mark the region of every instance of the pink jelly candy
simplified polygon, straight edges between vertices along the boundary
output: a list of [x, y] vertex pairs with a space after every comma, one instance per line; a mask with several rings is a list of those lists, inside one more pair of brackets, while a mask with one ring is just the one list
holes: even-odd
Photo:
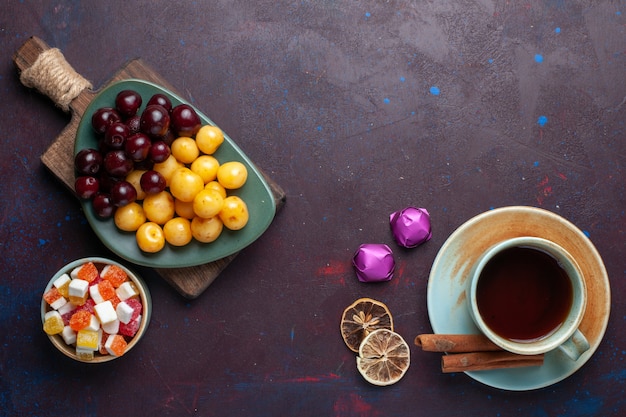
[[133, 309], [132, 319], [134, 319], [139, 316], [142, 312], [142, 306], [141, 302], [137, 299], [133, 298], [131, 298], [124, 301]]
[[95, 302], [92, 298], [88, 298], [83, 305], [77, 307], [77, 310], [86, 310], [93, 314], [95, 313], [95, 311], [94, 307], [96, 303]]
[[123, 335], [124, 336], [132, 337], [136, 334], [139, 329], [141, 322], [141, 314], [134, 319], [132, 319], [129, 323], [125, 324], [120, 322], [119, 330], [119, 334]]

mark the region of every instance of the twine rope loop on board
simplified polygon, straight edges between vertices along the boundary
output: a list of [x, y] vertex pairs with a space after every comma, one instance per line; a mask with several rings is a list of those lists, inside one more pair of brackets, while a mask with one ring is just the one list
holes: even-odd
[[21, 82], [26, 86], [30, 88], [35, 88], [52, 99], [61, 109], [67, 112], [72, 101], [75, 98], [86, 88], [92, 88], [92, 84], [75, 71], [67, 62], [61, 52], [58, 48], [53, 48], [45, 51], [40, 54], [33, 65], [21, 72], [20, 77]]

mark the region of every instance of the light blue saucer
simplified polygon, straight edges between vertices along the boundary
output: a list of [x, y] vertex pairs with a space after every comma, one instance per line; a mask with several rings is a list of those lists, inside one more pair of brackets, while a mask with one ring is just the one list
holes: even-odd
[[550, 240], [562, 246], [576, 259], [584, 275], [588, 294], [586, 313], [579, 328], [588, 338], [591, 348], [574, 362], [558, 349], [546, 353], [543, 366], [533, 367], [465, 372], [472, 378], [491, 387], [514, 391], [534, 390], [554, 384], [568, 377], [581, 368], [591, 357], [598, 347], [607, 328], [610, 312], [610, 287], [607, 273], [600, 255], [588, 237], [569, 221], [547, 210], [522, 206], [513, 206], [491, 210], [469, 220], [452, 233], [440, 250], [431, 269], [427, 292], [428, 313], [433, 331], [439, 334], [472, 334], [480, 332], [471, 319], [465, 295], [470, 269], [482, 252], [496, 243], [513, 237], [534, 236]]

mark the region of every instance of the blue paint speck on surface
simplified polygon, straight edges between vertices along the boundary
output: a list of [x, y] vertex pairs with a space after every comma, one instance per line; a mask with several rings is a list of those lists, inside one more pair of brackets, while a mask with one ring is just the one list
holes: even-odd
[[562, 28], [559, 27], [555, 28], [555, 33], [561, 33], [561, 29]]
[[432, 86], [429, 91], [430, 91], [431, 94], [437, 96], [440, 94], [440, 89], [436, 86]]
[[567, 412], [558, 416], [579, 417], [597, 415], [598, 410], [600, 410], [602, 406], [603, 402], [601, 398], [597, 397], [589, 397], [585, 398], [575, 398], [567, 402], [565, 405]]
[[535, 62], [540, 63], [542, 63], [544, 61], [544, 57], [540, 54], [536, 54], [534, 57]]
[[590, 232], [586, 230], [584, 230], [582, 231], [585, 236], [590, 237]]
[[548, 118], [545, 116], [543, 115], [538, 117], [537, 123], [542, 127], [546, 125], [548, 121]]
[[401, 76], [400, 78], [400, 82], [405, 82], [406, 81], [405, 77]]
[[613, 372], [609, 373], [602, 376], [602, 379], [607, 380], [612, 380], [616, 383], [623, 383], [626, 379], [626, 370], [617, 370], [617, 369]]
[[317, 130], [320, 131], [322, 131], [322, 126], [317, 126]]
[[386, 104], [389, 104], [390, 103], [390, 99], [388, 98], [386, 98], [382, 101]]
[[539, 165], [539, 161], [535, 161], [533, 165], [536, 167], [540, 166]]
[[366, 19], [367, 18], [371, 17], [371, 13], [370, 12], [366, 12], [365, 15]]
[[489, 60], [488, 58], [488, 63], [491, 64], [494, 62], [494, 59], [490, 58]]

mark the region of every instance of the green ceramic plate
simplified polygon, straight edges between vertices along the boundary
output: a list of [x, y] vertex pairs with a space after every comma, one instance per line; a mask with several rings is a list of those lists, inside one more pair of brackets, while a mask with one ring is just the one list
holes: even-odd
[[[239, 190], [230, 191], [229, 195], [237, 195], [245, 201], [249, 210], [249, 222], [243, 229], [236, 231], [224, 230], [218, 239], [211, 243], [201, 243], [194, 240], [184, 247], [174, 247], [166, 244], [163, 250], [154, 254], [144, 253], [137, 246], [134, 233], [121, 232], [115, 225], [112, 219], [102, 220], [95, 214], [90, 201], [82, 201], [84, 212], [92, 228], [104, 244], [117, 255], [135, 264], [158, 268], [176, 268], [194, 266], [212, 262], [236, 253], [252, 243], [270, 226], [275, 214], [275, 204], [272, 192], [264, 177], [239, 147], [225, 134], [225, 140], [214, 155], [221, 163], [229, 161], [241, 161], [248, 169], [248, 178], [246, 184]], [[132, 89], [141, 94], [144, 103], [139, 111], [143, 111], [145, 104], [153, 94], [162, 93], [169, 97], [173, 106], [187, 102], [175, 94], [155, 84], [146, 81], [132, 79], [118, 82], [109, 86], [97, 95], [87, 108], [77, 130], [74, 154], [85, 148], [97, 148], [97, 139], [91, 126], [91, 116], [99, 107], [114, 107], [115, 96], [122, 90]], [[196, 109], [203, 123], [215, 125], [211, 120]]]

